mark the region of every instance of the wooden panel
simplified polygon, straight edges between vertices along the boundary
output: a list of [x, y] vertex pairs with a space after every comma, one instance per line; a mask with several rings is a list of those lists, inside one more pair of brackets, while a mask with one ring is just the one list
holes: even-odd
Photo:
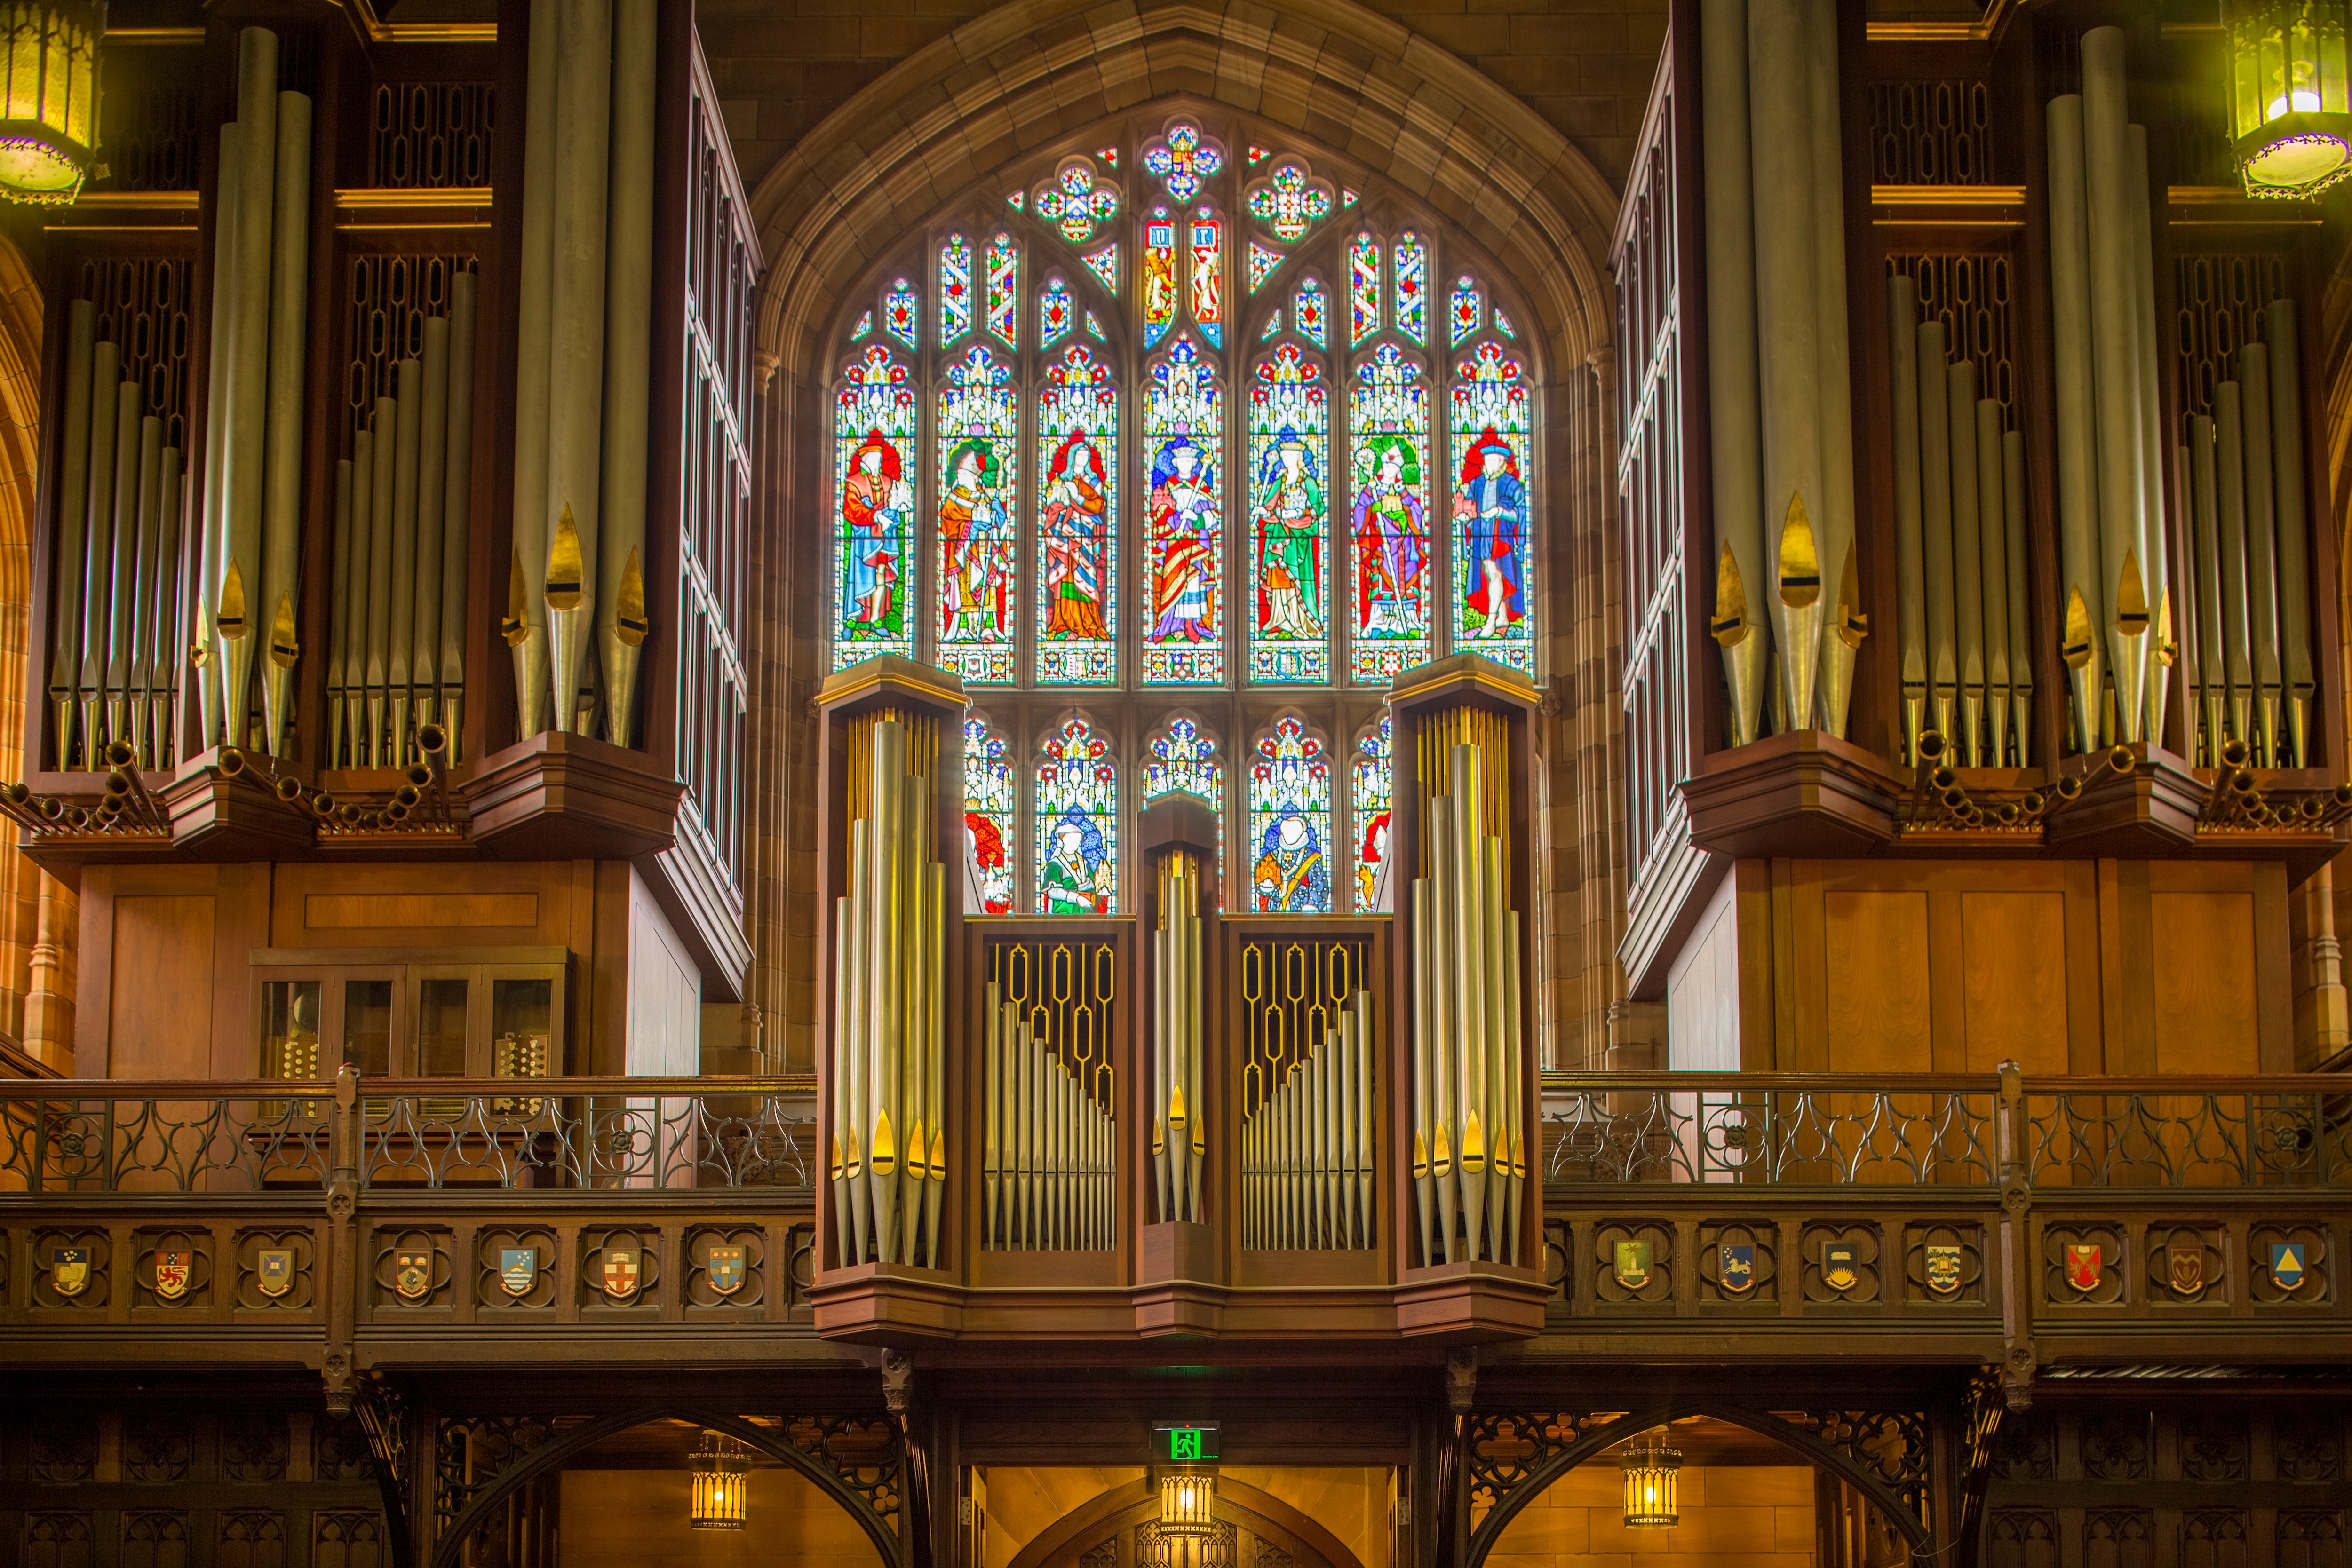
[[1832, 892], [1821, 894], [1827, 976], [1824, 1004], [1828, 1070], [1835, 1071], [1913, 1071], [1927, 1070], [1931, 1063], [1928, 896], [1920, 892]]
[[539, 895], [530, 893], [363, 894], [315, 893], [304, 897], [304, 923], [311, 928], [533, 927], [539, 922]]
[[2156, 1071], [2164, 1073], [2236, 1074], [2258, 1071], [2258, 993], [2255, 965], [2254, 896], [2252, 893], [2161, 892], [2149, 894], [2150, 925], [2158, 936], [2151, 965]]
[[1676, 1070], [1737, 1071], [1740, 1066], [1739, 969], [1735, 880], [1726, 877], [1700, 921], [1700, 926], [1676, 959], [1668, 980], [1667, 1007], [1668, 1065]]
[[213, 1072], [211, 1000], [215, 967], [215, 898], [211, 895], [118, 895], [112, 902], [108, 1075], [118, 1079], [203, 1078]]
[[633, 874], [630, 879], [630, 904], [625, 1071], [634, 1075], [692, 1075], [698, 1072], [699, 970], [684, 951], [645, 883]]
[[2065, 965], [2065, 898], [2062, 894], [1970, 892], [1958, 895], [1962, 939], [1958, 1011], [1967, 1030], [1963, 1071], [1991, 1071], [2004, 1060], [2014, 1060], [2029, 1073], [2064, 1074], [2068, 1066], [2069, 1027]]

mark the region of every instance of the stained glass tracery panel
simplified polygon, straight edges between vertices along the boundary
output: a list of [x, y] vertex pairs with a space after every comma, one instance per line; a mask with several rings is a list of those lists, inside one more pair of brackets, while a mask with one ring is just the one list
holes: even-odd
[[1164, 732], [1149, 742], [1144, 767], [1143, 800], [1147, 802], [1177, 790], [1191, 793], [1221, 812], [1223, 800], [1222, 767], [1216, 758], [1214, 740], [1201, 733], [1194, 719], [1180, 715], [1171, 718]]
[[1213, 368], [1189, 337], [1181, 337], [1151, 368], [1145, 394], [1143, 457], [1149, 470], [1149, 581], [1146, 587], [1142, 676], [1146, 685], [1223, 685], [1225, 675], [1223, 595], [1225, 528], [1220, 487], [1223, 431], [1222, 398]]
[[1384, 343], [1357, 369], [1350, 406], [1353, 497], [1349, 510], [1355, 611], [1350, 673], [1356, 681], [1381, 684], [1429, 658], [1427, 467], [1432, 458], [1427, 393], [1419, 365], [1391, 343]]
[[1204, 181], [1214, 176], [1223, 167], [1221, 149], [1203, 139], [1198, 128], [1188, 123], [1171, 124], [1164, 138], [1148, 146], [1143, 155], [1144, 169], [1162, 181], [1171, 199], [1180, 204], [1188, 203], [1198, 193]]
[[1147, 347], [1156, 346], [1173, 323], [1176, 307], [1176, 222], [1164, 208], [1156, 208], [1145, 225], [1145, 237], [1142, 256], [1142, 285], [1145, 341]]
[[1254, 239], [1249, 242], [1247, 252], [1249, 292], [1255, 294], [1284, 259], [1284, 253]]
[[1471, 276], [1464, 275], [1457, 281], [1451, 294], [1451, 342], [1458, 347], [1477, 332], [1482, 323], [1483, 295]]
[[1360, 737], [1352, 767], [1350, 802], [1353, 819], [1351, 834], [1355, 857], [1357, 913], [1391, 913], [1388, 852], [1392, 811], [1392, 720], [1386, 713]]
[[1297, 292], [1294, 303], [1294, 317], [1300, 333], [1318, 348], [1328, 348], [1328, 302], [1327, 294], [1319, 279], [1310, 276]]
[[972, 324], [972, 248], [970, 241], [961, 233], [950, 235], [941, 246], [939, 261], [940, 327], [940, 343], [950, 345], [971, 330]]
[[1277, 164], [1268, 178], [1253, 186], [1246, 200], [1251, 215], [1262, 223], [1284, 244], [1295, 243], [1333, 210], [1330, 187], [1311, 179], [1302, 165], [1289, 160]]
[[1257, 365], [1251, 381], [1249, 418], [1252, 620], [1250, 625], [1249, 679], [1262, 683], [1319, 684], [1329, 679], [1328, 583], [1328, 401], [1320, 364], [1286, 343]]
[[1055, 276], [1050, 278], [1039, 297], [1039, 340], [1042, 347], [1051, 348], [1072, 330], [1076, 305], [1067, 285], [1062, 277]]
[[1258, 738], [1250, 764], [1249, 801], [1252, 907], [1261, 913], [1303, 914], [1329, 912], [1332, 906], [1330, 767], [1319, 738], [1308, 733], [1297, 716], [1285, 715]]
[[1203, 205], [1192, 215], [1190, 226], [1190, 298], [1192, 319], [1212, 348], [1221, 346], [1223, 317], [1223, 257], [1224, 224], [1213, 208]]
[[1426, 245], [1410, 229], [1401, 236], [1393, 250], [1392, 272], [1394, 298], [1391, 318], [1398, 329], [1419, 344], [1427, 341], [1427, 314], [1426, 280], [1428, 256]]
[[1038, 620], [1035, 680], [1042, 685], [1109, 685], [1116, 679], [1117, 578], [1116, 545], [1118, 396], [1107, 367], [1082, 344], [1069, 348], [1050, 364], [1038, 400]]
[[1017, 408], [1009, 369], [984, 347], [975, 347], [949, 367], [939, 400], [938, 609], [936, 664], [957, 674], [969, 685], [1005, 685], [1014, 681], [1017, 608], [1015, 519], [1018, 514]]
[[1097, 180], [1092, 161], [1080, 154], [1062, 161], [1052, 180], [1038, 187], [1032, 206], [1038, 216], [1054, 225], [1062, 237], [1075, 246], [1086, 244], [1102, 225], [1115, 218], [1119, 205], [1117, 189]]
[[1491, 341], [1457, 364], [1451, 396], [1451, 434], [1458, 469], [1452, 507], [1453, 608], [1454, 643], [1532, 675], [1534, 645], [1526, 597], [1531, 563], [1531, 520], [1528, 479], [1531, 431], [1528, 392], [1517, 361]]
[[1379, 330], [1381, 323], [1381, 258], [1378, 241], [1368, 232], [1359, 232], [1349, 246], [1349, 284], [1350, 342], [1363, 343]]
[[1017, 346], [1017, 323], [1019, 308], [1019, 259], [1017, 248], [1009, 235], [999, 234], [992, 242], [988, 252], [986, 318], [990, 330], [1008, 348]]
[[974, 715], [966, 717], [963, 727], [966, 849], [966, 912], [1004, 915], [1011, 914], [1014, 889], [1012, 852], [1016, 842], [1014, 788], [1005, 743], [983, 717]]
[[885, 301], [885, 325], [889, 334], [910, 350], [918, 346], [919, 305], [916, 292], [905, 277], [896, 280]]
[[1048, 737], [1035, 770], [1034, 809], [1037, 873], [1036, 908], [1044, 915], [1108, 915], [1117, 913], [1118, 819], [1117, 769], [1105, 742], [1082, 717], [1072, 716]]
[[1107, 289], [1116, 294], [1119, 285], [1119, 246], [1114, 242], [1081, 257]]
[[836, 400], [834, 668], [883, 653], [913, 656], [916, 630], [908, 601], [909, 562], [915, 525], [914, 460], [918, 413], [908, 369], [878, 343], [851, 361]]

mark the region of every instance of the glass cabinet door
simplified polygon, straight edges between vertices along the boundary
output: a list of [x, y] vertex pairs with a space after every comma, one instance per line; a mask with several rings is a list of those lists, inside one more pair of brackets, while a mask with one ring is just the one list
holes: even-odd
[[491, 980], [492, 1076], [545, 1077], [553, 1070], [552, 1054], [555, 982], [548, 977], [499, 978]]
[[323, 982], [316, 977], [266, 981], [263, 989], [264, 1021], [259, 1076], [266, 1078], [314, 1079], [320, 1075], [319, 1051]]
[[355, 1066], [367, 1078], [392, 1076], [394, 1035], [394, 995], [396, 984], [390, 978], [344, 980], [342, 1063]]
[[418, 1032], [416, 1076], [424, 1077], [467, 1077], [471, 1065], [468, 1061], [470, 981], [463, 977], [426, 977], [418, 982]]

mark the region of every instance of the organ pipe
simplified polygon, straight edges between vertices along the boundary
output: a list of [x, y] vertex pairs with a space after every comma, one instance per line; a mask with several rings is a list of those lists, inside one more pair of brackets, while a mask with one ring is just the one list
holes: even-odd
[[1986, 686], [1986, 764], [2001, 767], [2006, 758], [2012, 683], [2009, 627], [2011, 616], [2023, 607], [2011, 605], [2008, 565], [2009, 530], [2006, 517], [2007, 483], [2002, 458], [2002, 411], [1997, 400], [1983, 397], [1974, 404], [1975, 448], [1980, 520], [1978, 535]]
[[312, 101], [301, 93], [278, 93], [274, 180], [274, 214], [270, 231], [271, 267], [264, 520], [262, 609], [272, 629], [263, 681], [269, 753], [282, 756], [291, 706], [293, 665], [299, 654], [292, 633], [299, 620], [303, 394], [303, 368], [308, 347], [307, 302]]
[[1198, 1221], [1201, 1218], [1201, 1175], [1205, 1158], [1206, 1130], [1202, 1109], [1202, 937], [1199, 909], [1201, 868], [1193, 856], [1180, 851], [1166, 855], [1160, 865], [1160, 925], [1156, 934], [1151, 1141], [1160, 1214], [1163, 1220]]
[[375, 467], [373, 431], [363, 428], [353, 434], [352, 498], [346, 638], [345, 729], [349, 738], [348, 761], [354, 768], [373, 765], [365, 746], [368, 611], [373, 593]]
[[2170, 668], [2178, 653], [2172, 632], [2173, 617], [2169, 556], [2162, 472], [2169, 444], [2163, 439], [2158, 385], [2149, 162], [2146, 129], [2134, 124], [2126, 128], [2129, 211], [2135, 271], [2132, 278], [2141, 430], [2141, 558], [2147, 576], [2147, 601], [2151, 618], [2146, 649], [2146, 701], [2141, 731], [2150, 743], [2162, 743]]
[[336, 766], [342, 755], [345, 730], [346, 674], [349, 646], [349, 609], [351, 593], [355, 462], [347, 458], [338, 460], [336, 470], [326, 684], [329, 730], [328, 766]]
[[1960, 755], [1964, 766], [1978, 766], [1985, 694], [1985, 611], [1980, 571], [1982, 518], [1976, 432], [1976, 366], [1965, 358], [1948, 367], [1949, 394], [1948, 411], [1952, 485], [1952, 540], [1959, 684]]
[[224, 406], [215, 415], [224, 419], [221, 577], [213, 595], [223, 704], [221, 733], [205, 739], [239, 747], [249, 741], [247, 722], [257, 625], [269, 618], [262, 567], [266, 478], [270, 261], [275, 188], [278, 38], [265, 28], [247, 27], [238, 34], [238, 195], [234, 227], [220, 231], [226, 246], [225, 265], [215, 265], [216, 286], [233, 289]]
[[2215, 759], [2227, 731], [2228, 685], [2224, 665], [2226, 637], [2220, 622], [2222, 601], [2215, 422], [2207, 415], [2192, 415], [2189, 420], [2189, 455], [2192, 499], [2191, 528], [2195, 588], [2193, 636], [2197, 662], [2195, 674], [2206, 759]]
[[1351, 1249], [1374, 1246], [1370, 998], [1360, 989], [1351, 995], [1319, 1043], [1293, 1061], [1244, 1123], [1242, 1132], [1243, 1245], [1252, 1249]]
[[1811, 273], [1816, 298], [1822, 488], [1816, 525], [1826, 612], [1820, 642], [1821, 727], [1838, 736], [1845, 733], [1856, 653], [1868, 628], [1861, 607], [1854, 518], [1854, 473], [1842, 154], [1843, 134], [1839, 107], [1836, 0], [1805, 0], [1806, 51], [1814, 256]]
[[443, 535], [446, 493], [446, 469], [448, 442], [448, 317], [429, 317], [423, 324], [415, 570], [410, 643], [410, 674], [417, 725], [437, 721], [437, 670], [442, 605], [440, 580], [445, 557]]
[[1423, 788], [1440, 784], [1424, 800], [1429, 873], [1413, 883], [1415, 995], [1413, 1074], [1416, 1205], [1423, 1211], [1424, 1260], [1429, 1262], [1482, 1260], [1517, 1263], [1518, 1190], [1525, 1178], [1517, 913], [1508, 908], [1506, 849], [1486, 789], [1485, 745], [1455, 743], [1443, 757], [1442, 771], [1423, 761]]
[[226, 489], [228, 347], [234, 336], [236, 291], [221, 274], [234, 263], [239, 169], [237, 123], [232, 120], [221, 126], [215, 226], [215, 271], [207, 359], [206, 440], [203, 461], [204, 480], [191, 657], [197, 667], [201, 744], [208, 744], [222, 729], [221, 704], [224, 678], [215, 617], [226, 549]]
[[2245, 522], [2248, 550], [2247, 577], [2253, 674], [2255, 732], [2251, 738], [2257, 759], [2267, 766], [2278, 753], [2280, 670], [2278, 645], [2276, 526], [2273, 501], [2274, 467], [2267, 351], [2257, 340], [2244, 344], [2241, 351], [2241, 445], [2244, 465]]
[[388, 729], [377, 731], [377, 742], [387, 749], [383, 766], [402, 766], [407, 754], [416, 591], [418, 501], [424, 384], [423, 365], [415, 358], [398, 361], [393, 418], [394, 455], [389, 553], [390, 577], [385, 622], [385, 682]]
[[2055, 388], [2062, 585], [2062, 653], [2072, 692], [2075, 750], [2087, 755], [2101, 746], [2101, 695], [2106, 666], [2107, 585], [2102, 563], [2101, 476], [2096, 449], [2088, 233], [2089, 211], [2084, 182], [2084, 100], [2079, 94], [2053, 99], [2047, 108], [2053, 298], [2053, 361]]
[[398, 465], [398, 402], [394, 396], [378, 396], [374, 414], [375, 450], [373, 469], [364, 678], [363, 766], [382, 768], [393, 766], [392, 755], [385, 742], [394, 575], [393, 549]]
[[1895, 537], [1898, 590], [1897, 620], [1906, 760], [1916, 758], [1918, 737], [1924, 727], [1927, 692], [1926, 553], [1920, 432], [1916, 287], [1910, 276], [1899, 273], [1888, 278]]
[[[560, 729], [581, 730], [582, 664], [594, 598], [599, 538], [605, 333], [610, 115], [613, 67], [612, 0], [567, 0], [557, 37], [557, 96], [562, 133], [555, 150], [548, 433], [548, 511], [552, 514], [544, 588], [548, 611], [552, 721]], [[562, 517], [568, 512], [575, 539], [565, 539]]]
[[77, 299], [69, 306], [58, 509], [58, 528], [57, 605], [47, 685], [55, 728], [56, 764], [60, 770], [71, 767], [79, 648], [78, 625], [82, 600], [82, 557], [89, 471], [92, 382], [95, 353], [95, 308], [91, 300]]
[[553, 235], [554, 183], [557, 149], [557, 59], [563, 0], [531, 0], [528, 49], [524, 176], [521, 205], [512, 523], [512, 572], [519, 580], [509, 608], [520, 611], [520, 623], [509, 625], [520, 733], [527, 737], [548, 728], [548, 654], [545, 600], [545, 567], [549, 533], [549, 399], [554, 264]]
[[2226, 381], [2216, 387], [2214, 399], [2218, 487], [2221, 592], [2219, 618], [2223, 647], [2223, 676], [2228, 695], [2227, 733], [2232, 738], [2246, 739], [2252, 733], [2253, 689], [2249, 610], [2242, 414], [2239, 385]]
[[2282, 298], [2267, 306], [2264, 320], [2272, 390], [2279, 599], [2286, 736], [2295, 767], [2312, 767], [2308, 740], [2308, 712], [2315, 687], [2310, 623], [2302, 392], [2294, 301]]
[[983, 1246], [992, 1250], [1102, 1250], [1116, 1244], [1116, 1122], [1081, 1074], [1073, 1072], [1055, 1049], [1034, 1036], [1021, 1005], [1003, 998], [996, 981], [984, 987], [984, 1102], [982, 1109]]
[[114, 664], [116, 623], [131, 606], [117, 589], [127, 580], [136, 544], [140, 486], [141, 387], [127, 378], [115, 385], [115, 412], [111, 425], [113, 466], [110, 482], [110, 513], [102, 528], [94, 517], [88, 557], [88, 597], [83, 622], [85, 735], [93, 752], [126, 728], [127, 713], [122, 685], [128, 670]]
[[2029, 606], [2026, 533], [2027, 482], [2022, 434], [2009, 430], [2000, 434], [2006, 539], [2005, 557], [2011, 722], [2017, 764], [2023, 767], [2031, 762], [2032, 714], [2034, 685]]
[[1712, 482], [1718, 562], [1716, 604], [1709, 629], [1721, 649], [1730, 703], [1731, 745], [1743, 745], [1759, 738], [1770, 632], [1756, 595], [1764, 591], [1764, 516], [1759, 427], [1755, 238], [1748, 68], [1748, 0], [1704, 0], [1700, 15], [1704, 90], [1700, 111], [1704, 141]]
[[460, 759], [465, 662], [467, 591], [470, 553], [476, 277], [471, 270], [460, 270], [451, 281], [448, 379], [440, 585], [440, 649], [436, 670], [440, 685], [440, 721], [448, 737], [452, 765]]
[[608, 739], [622, 747], [632, 745], [640, 650], [648, 631], [644, 590], [651, 323], [656, 0], [616, 0], [614, 12], [613, 120], [606, 361], [602, 455], [604, 512], [601, 521], [595, 617], [604, 677]]
[[871, 1261], [937, 1267], [948, 1156], [942, 1124], [944, 1067], [941, 1051], [945, 871], [930, 852], [931, 788], [938, 742], [932, 725], [886, 716], [871, 718], [864, 779], [856, 782], [866, 810], [851, 829], [849, 892], [836, 899], [835, 927], [840, 959], [832, 1062], [837, 1245], [841, 1266]]

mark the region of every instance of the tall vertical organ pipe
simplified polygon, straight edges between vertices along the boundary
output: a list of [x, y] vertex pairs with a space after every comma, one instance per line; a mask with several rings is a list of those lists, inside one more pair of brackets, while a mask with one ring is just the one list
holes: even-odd
[[470, 559], [475, 313], [475, 273], [462, 268], [451, 282], [448, 381], [441, 573], [440, 647], [436, 670], [441, 690], [440, 714], [451, 745], [451, 762], [458, 761], [462, 730], [467, 579]]
[[1729, 699], [1730, 744], [1745, 745], [1759, 737], [1771, 632], [1762, 597], [1768, 591], [1759, 424], [1754, 207], [1749, 129], [1748, 0], [1703, 0], [1700, 15], [1704, 92], [1700, 105], [1705, 171], [1709, 391], [1717, 588], [1710, 632], [1721, 649]]
[[1926, 726], [1927, 694], [1926, 553], [1923, 510], [1918, 374], [1917, 292], [1913, 277], [1898, 272], [1888, 279], [1895, 517], [1898, 590], [1897, 619], [1906, 761], [1915, 758], [1919, 734]]
[[545, 570], [550, 529], [549, 427], [554, 259], [554, 191], [558, 142], [557, 63], [567, 0], [531, 0], [528, 49], [524, 177], [521, 206], [512, 519], [513, 552], [508, 568], [516, 581], [509, 597], [520, 606], [523, 623], [510, 632], [520, 727], [525, 738], [549, 727]]
[[2059, 478], [2061, 653], [2070, 685], [2075, 751], [2087, 755], [2100, 747], [2100, 697], [2105, 667], [2110, 587], [2104, 566], [2101, 486], [2105, 478], [2098, 451], [2092, 335], [2088, 202], [2084, 185], [2084, 100], [2079, 94], [2053, 98], [2046, 110], [2049, 175], [2056, 444]]
[[603, 413], [603, 498], [595, 610], [597, 643], [601, 651], [608, 739], [625, 747], [634, 743], [639, 652], [648, 631], [644, 585], [650, 361], [656, 20], [656, 0], [614, 0], [605, 384]]
[[257, 618], [266, 644], [263, 695], [269, 752], [282, 756], [290, 713], [299, 614], [302, 478], [303, 369], [308, 349], [307, 299], [312, 105], [308, 96], [287, 90], [277, 94], [273, 183], [274, 214], [270, 227], [270, 300], [268, 330], [268, 413], [261, 594]]
[[2254, 694], [2254, 735], [2251, 737], [2257, 766], [2277, 767], [2281, 674], [2279, 653], [2273, 442], [2270, 405], [2270, 379], [2266, 346], [2256, 340], [2242, 346], [2240, 395], [2248, 556], [2247, 575]]
[[226, 403], [213, 415], [224, 419], [222, 502], [225, 520], [219, 584], [213, 590], [216, 646], [223, 679], [222, 734], [207, 741], [242, 747], [248, 744], [252, 671], [270, 615], [263, 576], [271, 254], [277, 145], [277, 37], [262, 27], [247, 27], [238, 34], [238, 179], [234, 229], [227, 232], [226, 265], [215, 275], [235, 291], [224, 391]]
[[77, 299], [69, 305], [57, 515], [58, 521], [57, 584], [47, 686], [54, 733], [54, 763], [60, 771], [70, 768], [75, 758], [75, 701], [79, 668], [79, 621], [82, 611], [83, 537], [88, 525], [86, 510], [90, 471], [91, 401], [95, 351], [95, 306], [89, 299]]
[[2286, 732], [2295, 767], [2314, 767], [2308, 742], [2309, 706], [2315, 689], [2310, 625], [2308, 546], [2300, 358], [2294, 301], [2281, 297], [2267, 307], [2264, 324], [2269, 354], [2274, 446], [2278, 582]]
[[1976, 366], [1965, 357], [1948, 367], [1948, 423], [1953, 489], [1952, 508], [1953, 567], [1959, 679], [1959, 729], [1956, 737], [1964, 765], [1979, 766], [1986, 676], [1985, 622], [1981, 577], [1977, 566], [1981, 555], [1982, 507], [1979, 493], [1976, 413]]
[[1985, 766], [2005, 765], [2012, 683], [2009, 627], [2010, 618], [2008, 554], [2009, 532], [2005, 513], [2007, 484], [2002, 457], [2002, 417], [2000, 402], [1989, 397], [1979, 399], [1974, 408], [1976, 462], [1980, 523], [1978, 535], [1986, 686]]
[[1202, 935], [1199, 909], [1200, 869], [1191, 853], [1174, 850], [1162, 860], [1159, 904], [1160, 924], [1156, 933], [1151, 1145], [1160, 1219], [1199, 1221], [1206, 1129], [1202, 1113]]

